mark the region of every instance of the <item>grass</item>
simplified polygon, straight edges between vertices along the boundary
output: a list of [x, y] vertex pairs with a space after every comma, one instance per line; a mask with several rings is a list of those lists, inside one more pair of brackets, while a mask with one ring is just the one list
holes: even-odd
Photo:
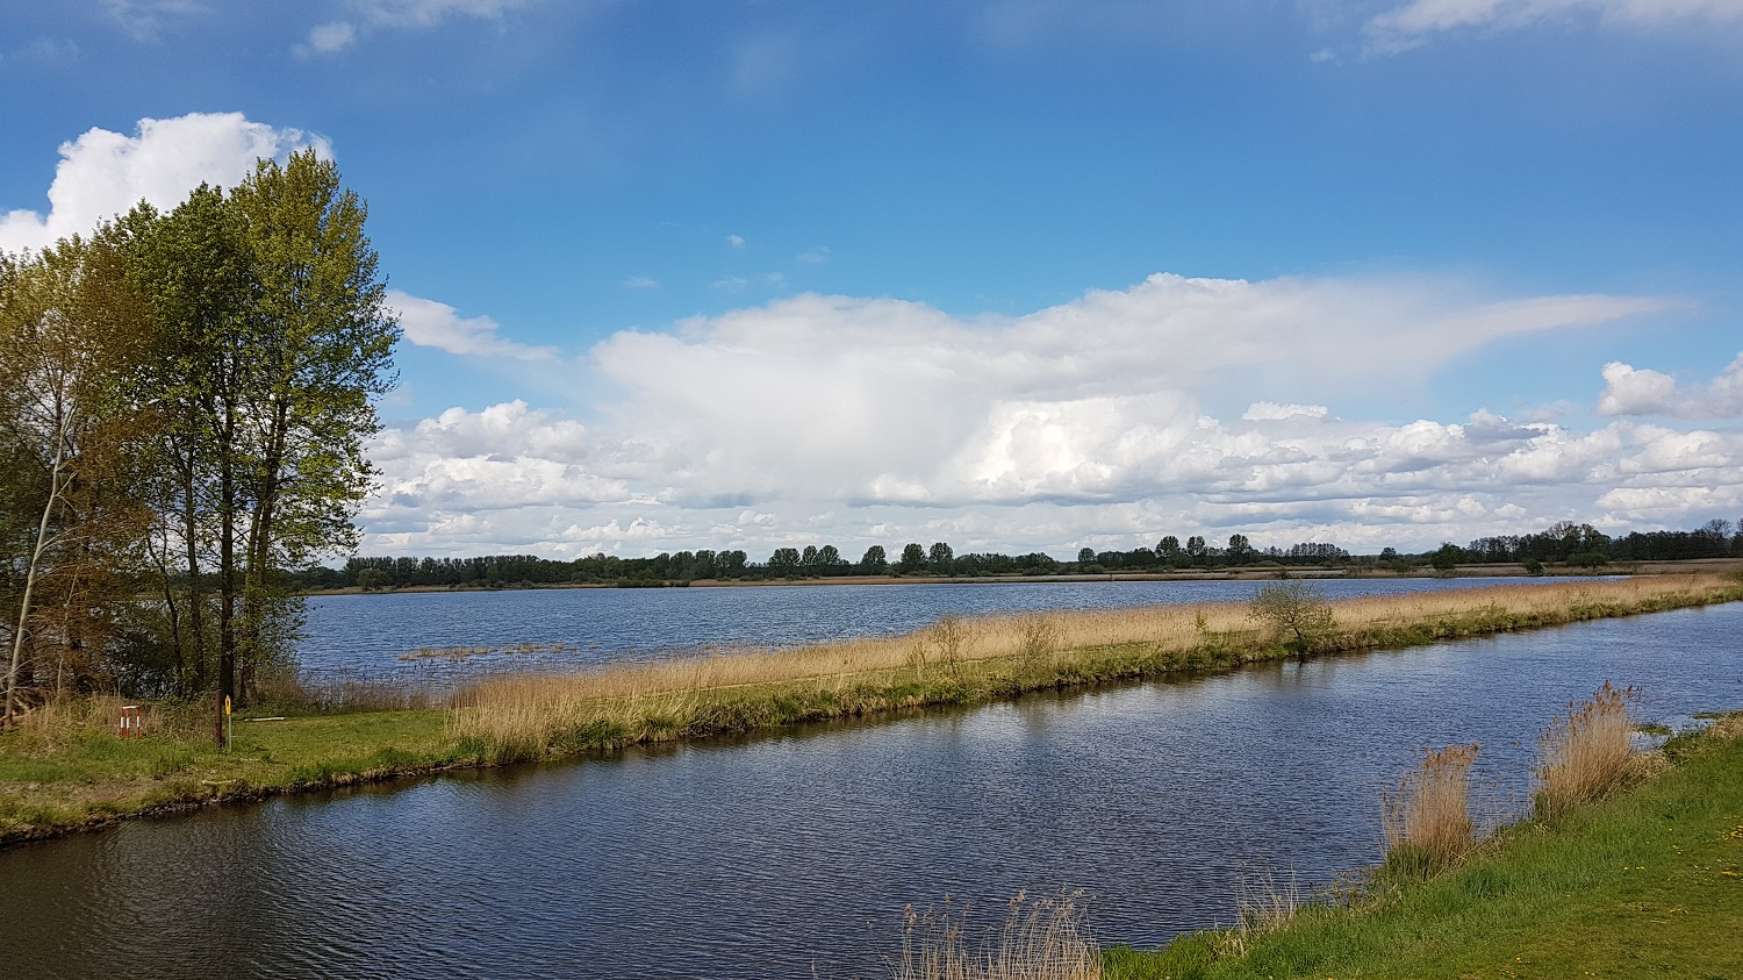
[[[238, 721], [235, 752], [225, 755], [211, 748], [203, 709], [153, 705], [146, 737], [119, 740], [112, 731], [115, 702], [99, 700], [40, 712], [16, 730], [0, 734], [0, 842], [97, 825], [121, 816], [463, 766], [481, 766], [619, 750], [625, 745], [735, 736], [830, 719], [887, 715], [924, 707], [983, 703], [1040, 691], [1199, 675], [1290, 657], [1419, 645], [1442, 640], [1743, 599], [1743, 581], [1706, 574], [1534, 586], [1501, 586], [1345, 600], [1329, 604], [1330, 622], [1307, 643], [1255, 619], [1248, 604], [1149, 607], [948, 620], [918, 633], [778, 650], [745, 650], [565, 675], [509, 675], [483, 680], [457, 693], [450, 706], [426, 707], [402, 692], [358, 690], [316, 705], [327, 713], [297, 715], [297, 701], [268, 705], [259, 713], [296, 715], [274, 723]], [[399, 710], [357, 711], [371, 705], [393, 705]]]
[[1283, 924], [1229, 941], [1233, 930], [1186, 935], [1156, 953], [1113, 948], [1105, 956], [1106, 977], [1128, 980], [1317, 977], [1410, 978], [1463, 977], [1730, 977], [1743, 975], [1743, 945], [1729, 939], [1743, 931], [1743, 720], [1721, 721], [1709, 735], [1677, 736], [1664, 749], [1673, 764], [1650, 781], [1505, 829], [1440, 874], [1427, 877], [1382, 871], [1354, 902], [1301, 905]]

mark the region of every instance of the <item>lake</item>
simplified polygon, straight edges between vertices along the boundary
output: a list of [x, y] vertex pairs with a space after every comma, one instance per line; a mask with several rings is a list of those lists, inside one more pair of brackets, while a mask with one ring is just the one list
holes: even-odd
[[[647, 660], [721, 647], [789, 646], [854, 636], [902, 633], [923, 627], [943, 615], [1247, 601], [1266, 581], [1205, 581], [867, 585], [646, 589], [557, 589], [316, 596], [307, 601], [307, 625], [298, 655], [304, 679], [317, 684], [351, 681], [387, 681], [439, 688], [466, 677], [504, 670], [571, 670], [615, 662]], [[1313, 584], [1329, 597], [1342, 598], [1501, 584], [1549, 584], [1566, 578], [1406, 579], [1325, 580]], [[521, 643], [563, 649], [473, 657], [400, 660], [415, 649], [467, 646], [505, 647]]]
[[[1381, 856], [1378, 799], [1427, 747], [1477, 740], [1483, 748], [1474, 775], [1485, 812], [1499, 815], [1523, 807], [1539, 732], [1561, 708], [1607, 681], [1640, 686], [1639, 717], [1685, 723], [1696, 710], [1743, 708], [1743, 602], [1383, 653], [1260, 666], [1231, 674], [919, 715], [881, 724], [836, 725], [738, 743], [705, 744], [295, 798], [119, 827], [0, 851], [0, 925], [10, 976], [463, 976], [723, 978], [876, 976], [897, 947], [902, 908], [954, 897], [997, 910], [1014, 891], [1083, 887], [1093, 892], [1092, 925], [1104, 941], [1158, 944], [1180, 931], [1230, 921], [1241, 876], [1265, 869], [1317, 886]], [[443, 600], [569, 603], [567, 594], [346, 599], [368, 609]], [[775, 603], [800, 590], [759, 590]]]

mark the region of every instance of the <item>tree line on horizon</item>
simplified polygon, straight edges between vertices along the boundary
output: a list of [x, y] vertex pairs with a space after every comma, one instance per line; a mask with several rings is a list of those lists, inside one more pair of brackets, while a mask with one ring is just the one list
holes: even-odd
[[0, 629], [6, 719], [50, 696], [101, 689], [247, 703], [271, 674], [288, 670], [302, 611], [295, 578], [319, 557], [356, 549], [356, 511], [374, 483], [365, 441], [379, 430], [375, 401], [393, 386], [392, 352], [400, 334], [365, 226], [367, 208], [329, 163], [306, 151], [279, 162], [264, 159], [233, 189], [201, 186], [167, 212], [143, 203], [92, 230], [34, 253], [0, 254]]
[[1471, 563], [1571, 564], [1590, 567], [1611, 562], [1743, 557], [1743, 526], [1716, 519], [1694, 530], [1638, 532], [1613, 538], [1586, 524], [1562, 523], [1533, 534], [1480, 538], [1463, 547], [1449, 543], [1422, 553], [1402, 554], [1392, 547], [1371, 555], [1355, 555], [1333, 544], [1306, 542], [1286, 548], [1255, 548], [1244, 534], [1232, 534], [1225, 546], [1209, 545], [1203, 536], [1163, 536], [1154, 547], [1142, 546], [1127, 551], [1080, 549], [1074, 561], [1061, 561], [1041, 551], [1017, 555], [980, 552], [957, 555], [947, 542], [905, 544], [893, 562], [883, 546], [871, 545], [856, 562], [848, 559], [833, 545], [775, 548], [766, 560], [753, 563], [742, 549], [682, 551], [639, 558], [623, 558], [600, 553], [568, 560], [517, 554], [473, 557], [353, 557], [340, 568], [311, 568], [296, 579], [305, 588], [467, 587], [520, 584], [657, 584], [712, 580], [758, 581], [876, 575], [974, 577], [1009, 575], [1071, 575], [1267, 566], [1285, 569], [1294, 566], [1364, 567], [1401, 571], [1428, 566], [1440, 571]]

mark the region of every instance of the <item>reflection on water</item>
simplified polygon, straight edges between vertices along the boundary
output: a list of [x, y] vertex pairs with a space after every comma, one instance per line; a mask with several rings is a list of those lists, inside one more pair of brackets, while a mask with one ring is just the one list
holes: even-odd
[[[439, 686], [460, 677], [497, 670], [568, 669], [620, 661], [647, 660], [702, 648], [756, 645], [792, 645], [844, 637], [908, 632], [947, 614], [980, 614], [1037, 609], [1103, 608], [1151, 604], [1244, 601], [1267, 583], [1260, 581], [1179, 581], [1169, 582], [1008, 583], [967, 585], [866, 585], [657, 589], [583, 589], [322, 596], [309, 599], [307, 632], [299, 652], [303, 672], [314, 682], [390, 679]], [[1323, 581], [1315, 587], [1336, 598], [1510, 583], [1544, 584], [1557, 579], [1388, 579]], [[468, 658], [399, 660], [412, 650], [466, 647], [503, 648], [545, 645], [554, 649]]]
[[1317, 885], [1379, 856], [1379, 796], [1425, 747], [1477, 740], [1483, 747], [1475, 775], [1492, 806], [1523, 801], [1537, 732], [1568, 701], [1588, 695], [1605, 679], [1642, 687], [1647, 719], [1743, 705], [1743, 603], [1404, 651], [1258, 668], [1231, 675], [918, 716], [887, 724], [820, 728], [786, 737], [631, 753], [619, 759], [518, 769], [152, 821], [0, 852], [0, 928], [15, 976], [207, 975], [746, 977], [870, 976], [895, 947], [902, 906], [956, 896], [993, 909], [1017, 890], [1083, 886], [1094, 892], [1093, 926], [1105, 940], [1147, 944], [1231, 917], [1238, 876], [1265, 866]]

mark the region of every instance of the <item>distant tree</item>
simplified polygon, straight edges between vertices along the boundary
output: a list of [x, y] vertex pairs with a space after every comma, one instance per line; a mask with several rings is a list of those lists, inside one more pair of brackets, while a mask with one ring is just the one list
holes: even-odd
[[1231, 562], [1238, 562], [1244, 560], [1250, 554], [1251, 549], [1248, 538], [1244, 535], [1236, 533], [1229, 537], [1227, 555]]
[[800, 554], [796, 548], [784, 547], [775, 549], [768, 562], [768, 567], [771, 572], [778, 574], [790, 574], [798, 569], [800, 562]]
[[860, 562], [860, 571], [869, 574], [881, 574], [887, 570], [888, 564], [884, 547], [880, 545], [873, 545], [867, 549]]
[[1435, 570], [1443, 573], [1453, 571], [1464, 558], [1463, 551], [1457, 545], [1447, 542], [1432, 554], [1430, 563]]
[[1080, 549], [1077, 555], [1077, 564], [1086, 566], [1094, 564], [1096, 559], [1096, 552], [1091, 548], [1085, 547]]
[[1398, 555], [1397, 549], [1389, 546], [1382, 549], [1378, 557], [1383, 561], [1389, 561], [1397, 559]]
[[833, 545], [825, 545], [818, 549], [816, 557], [816, 564], [823, 568], [835, 568], [844, 564], [837, 548]]
[[906, 573], [917, 571], [925, 567], [926, 555], [923, 546], [917, 543], [908, 543], [904, 548], [897, 567], [899, 571]]
[[1181, 549], [1178, 538], [1173, 535], [1168, 535], [1161, 538], [1155, 550], [1158, 555], [1165, 559], [1173, 559], [1180, 553]]
[[946, 574], [950, 572], [953, 560], [953, 551], [950, 545], [944, 542], [935, 542], [931, 547], [928, 554], [928, 563], [930, 568], [937, 573]]
[[807, 545], [803, 550], [799, 563], [802, 566], [806, 568], [815, 568], [819, 563], [819, 549], [813, 545]]
[[1539, 560], [1535, 558], [1528, 558], [1523, 562], [1523, 566], [1528, 575], [1535, 576], [1540, 576], [1544, 574], [1545, 569], [1543, 563]]
[[1195, 535], [1188, 538], [1186, 546], [1186, 550], [1188, 555], [1194, 558], [1200, 558], [1205, 556], [1207, 552], [1204, 537]]

